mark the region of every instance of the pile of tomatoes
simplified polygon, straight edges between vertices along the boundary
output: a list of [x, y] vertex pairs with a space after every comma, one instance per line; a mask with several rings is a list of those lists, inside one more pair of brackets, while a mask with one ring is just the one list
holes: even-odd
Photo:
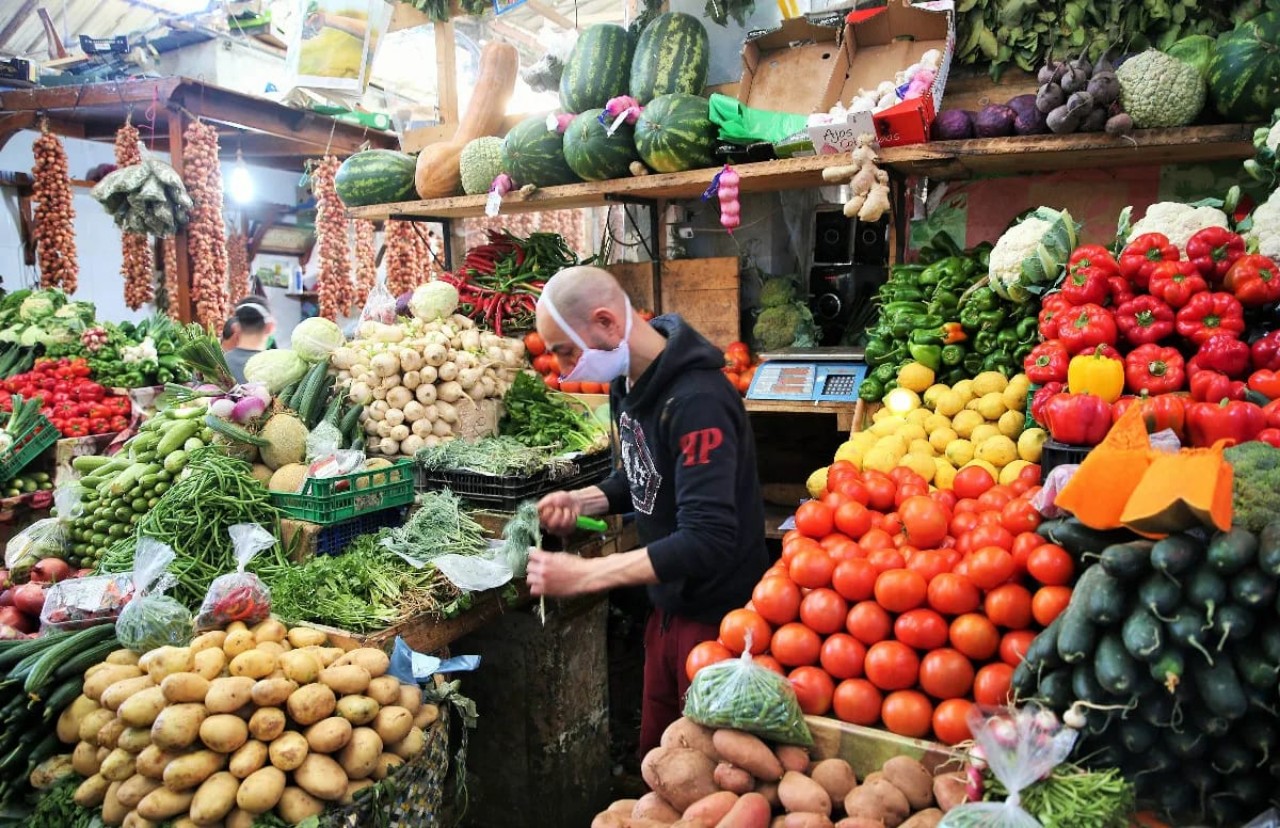
[[548, 351], [544, 342], [540, 335], [536, 331], [527, 333], [523, 340], [534, 370], [541, 375], [545, 384], [550, 388], [576, 394], [609, 394], [609, 384], [597, 382], [560, 381], [561, 372], [556, 356]]
[[789, 677], [804, 711], [914, 737], [932, 736], [950, 745], [970, 738], [966, 716], [973, 704], [998, 705], [1007, 702], [1012, 674], [1033, 638], [1067, 606], [1077, 566], [1070, 553], [1035, 533], [1042, 519], [1031, 500], [1039, 490], [1039, 467], [1032, 467], [1010, 485], [997, 485], [986, 470], [975, 466], [957, 473], [953, 490], [934, 490], [913, 471], [899, 466], [890, 472], [860, 471], [844, 460], [829, 467], [826, 495], [802, 504], [795, 515], [796, 528], [784, 536], [782, 557], [762, 578], [745, 608], [732, 611], [721, 622], [719, 639], [695, 646], [685, 665], [690, 678], [703, 666], [744, 653], [749, 638], [756, 663]]
[[735, 341], [724, 349], [725, 365], [722, 370], [733, 385], [745, 396], [749, 388], [759, 362], [753, 359], [749, 346], [745, 342]]
[[128, 427], [132, 412], [132, 403], [128, 397], [115, 395], [102, 385], [89, 379], [91, 371], [85, 359], [39, 359], [31, 371], [0, 380], [0, 412], [12, 411], [12, 395], [19, 395], [25, 400], [40, 399], [42, 413], [63, 437], [77, 437], [118, 432]]

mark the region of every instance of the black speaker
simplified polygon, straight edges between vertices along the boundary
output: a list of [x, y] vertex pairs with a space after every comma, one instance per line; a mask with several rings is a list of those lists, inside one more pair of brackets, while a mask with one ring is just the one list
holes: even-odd
[[856, 222], [856, 226], [852, 262], [859, 265], [884, 265], [888, 264], [889, 244], [889, 232], [888, 217], [874, 223]]
[[848, 265], [854, 261], [855, 238], [855, 222], [844, 216], [841, 205], [834, 205], [829, 207], [820, 208], [816, 211], [814, 220], [813, 263], [814, 267], [830, 265]]

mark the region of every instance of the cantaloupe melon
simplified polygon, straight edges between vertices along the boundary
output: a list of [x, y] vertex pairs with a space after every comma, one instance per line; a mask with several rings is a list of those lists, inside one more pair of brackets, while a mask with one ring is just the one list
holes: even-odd
[[280, 413], [272, 416], [263, 427], [260, 436], [270, 444], [260, 449], [263, 461], [270, 469], [277, 470], [289, 464], [300, 463], [305, 459], [306, 440], [310, 431], [296, 416]]
[[305, 483], [307, 471], [307, 466], [300, 463], [295, 463], [282, 466], [271, 475], [267, 488], [273, 491], [296, 493], [302, 490]]

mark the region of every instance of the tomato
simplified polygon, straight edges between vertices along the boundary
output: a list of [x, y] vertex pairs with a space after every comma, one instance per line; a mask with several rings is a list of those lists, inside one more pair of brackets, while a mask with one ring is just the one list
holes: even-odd
[[828, 480], [828, 488], [837, 492], [848, 501], [853, 501], [865, 506], [868, 502], [870, 496], [867, 488], [862, 481], [852, 477], [843, 477], [833, 483], [829, 475]]
[[959, 498], [954, 491], [945, 489], [936, 489], [929, 493], [929, 497], [947, 510], [949, 514], [953, 511]]
[[928, 651], [945, 645], [948, 637], [948, 624], [940, 614], [931, 609], [919, 608], [903, 613], [894, 622], [894, 635], [895, 639], [917, 650]]
[[844, 498], [839, 494], [835, 492], [826, 492], [819, 500], [831, 509], [833, 514], [836, 509], [844, 502]]
[[898, 509], [907, 536], [913, 544], [921, 548], [928, 548], [937, 545], [948, 534], [949, 514], [945, 508], [927, 496], [914, 496], [906, 499]]
[[802, 712], [808, 715], [824, 715], [830, 710], [835, 687], [831, 676], [819, 667], [803, 666], [794, 670], [787, 676], [794, 690]]
[[1070, 584], [1075, 572], [1074, 559], [1060, 546], [1052, 543], [1039, 545], [1031, 552], [1027, 562], [1027, 572], [1038, 582], [1047, 586], [1060, 586]]
[[903, 689], [913, 686], [917, 680], [920, 660], [916, 653], [908, 646], [898, 641], [884, 640], [871, 645], [867, 652], [864, 662], [864, 671], [868, 679], [882, 690], [892, 690]]
[[554, 374], [548, 374], [543, 377], [544, 384], [549, 388], [555, 390], [559, 390], [560, 386], [560, 381], [558, 376]]
[[[995, 512], [987, 512], [998, 522], [994, 525], [980, 525], [968, 534], [969, 541], [972, 549], [978, 549], [989, 546], [994, 546], [1007, 551], [1011, 550], [1014, 542], [1014, 534], [998, 524], [999, 514]], [[982, 516], [979, 520], [981, 524]]]
[[[901, 532], [902, 526], [901, 519], [897, 512], [891, 512], [881, 516], [878, 522], [873, 521], [873, 525], [892, 536], [896, 536]], [[895, 543], [897, 543], [897, 538], [895, 537]]]
[[752, 660], [755, 664], [785, 677], [786, 673], [782, 665], [773, 657], [769, 655], [754, 655]]
[[770, 625], [758, 612], [744, 609], [735, 609], [726, 614], [721, 622], [719, 632], [719, 641], [735, 655], [739, 655], [747, 649], [746, 639], [750, 636], [750, 650], [753, 655], [764, 652], [769, 648], [769, 643], [773, 633]]
[[752, 593], [752, 602], [757, 613], [772, 625], [781, 625], [793, 621], [797, 618], [801, 601], [800, 588], [786, 575], [765, 577], [757, 585]]
[[877, 602], [889, 612], [903, 612], [922, 605], [927, 595], [927, 584], [923, 576], [916, 572], [906, 569], [892, 569], [881, 572], [876, 581], [874, 593]]
[[1010, 583], [997, 587], [986, 594], [983, 607], [988, 618], [998, 626], [1013, 630], [1024, 630], [1029, 627], [1033, 619], [1031, 593], [1020, 584]]
[[801, 622], [821, 635], [829, 635], [843, 629], [848, 607], [846, 600], [834, 590], [827, 588], [818, 588], [805, 595], [801, 602], [799, 612]]
[[989, 509], [997, 511], [1001, 510], [1009, 501], [1013, 499], [1013, 493], [1009, 488], [997, 485], [983, 493], [978, 499], [978, 503]]
[[531, 331], [525, 335], [523, 340], [526, 351], [531, 355], [535, 357], [539, 356], [545, 353], [546, 349], [545, 343], [540, 335], [535, 331]]
[[907, 568], [920, 573], [925, 579], [927, 583], [940, 575], [950, 572], [951, 566], [948, 556], [941, 552], [934, 550], [920, 550], [912, 554], [907, 562]]
[[820, 652], [821, 667], [837, 680], [862, 677], [867, 647], [847, 633], [837, 633], [827, 638], [823, 643]]
[[893, 548], [883, 548], [868, 552], [867, 559], [878, 572], [904, 568], [906, 564], [905, 560], [900, 550]]
[[799, 552], [806, 550], [825, 552], [817, 541], [811, 538], [804, 537], [803, 535], [797, 535], [789, 541], [784, 542], [782, 553], [782, 560], [789, 564]]
[[1039, 485], [1042, 479], [1042, 467], [1038, 464], [1033, 464], [1023, 468], [1018, 475], [1018, 480], [1027, 480], [1034, 485]]
[[573, 394], [582, 393], [581, 382], [575, 381], [571, 381], [561, 380], [559, 390], [560, 390], [566, 393]]
[[953, 573], [944, 573], [935, 577], [928, 585], [927, 598], [928, 605], [938, 612], [950, 615], [958, 615], [973, 611], [979, 606], [981, 599], [980, 591], [967, 577]]
[[853, 479], [860, 479], [861, 474], [856, 465], [847, 460], [837, 460], [828, 466], [828, 480], [839, 477], [850, 477]]
[[960, 499], [978, 498], [997, 483], [989, 472], [980, 466], [971, 466], [958, 471], [953, 480], [952, 489]]
[[1027, 572], [1027, 563], [1031, 553], [1036, 547], [1046, 542], [1040, 535], [1033, 532], [1024, 532], [1016, 535], [1011, 552], [1014, 558], [1016, 570], [1019, 574]]
[[811, 589], [829, 586], [836, 563], [826, 551], [819, 547], [815, 549], [804, 549], [796, 553], [790, 562], [789, 571], [791, 578], [798, 586]]
[[895, 497], [897, 488], [893, 481], [885, 477], [872, 477], [864, 476], [863, 484], [868, 494], [868, 506], [877, 511], [886, 512], [892, 509], [895, 504]]
[[861, 601], [871, 597], [874, 593], [874, 585], [879, 572], [866, 557], [839, 561], [832, 575], [832, 586], [847, 601]]
[[869, 553], [878, 549], [893, 548], [894, 545], [892, 536], [887, 532], [882, 529], [876, 528], [872, 528], [859, 538], [859, 544], [862, 549]]
[[970, 580], [981, 589], [990, 590], [1008, 581], [1015, 574], [1015, 567], [1012, 556], [1002, 548], [994, 546], [985, 546], [974, 551], [966, 562]]
[[1034, 531], [1040, 525], [1041, 519], [1039, 511], [1027, 500], [1020, 498], [1015, 498], [1004, 505], [1001, 511], [1001, 523], [1004, 528], [1015, 534]]
[[872, 514], [863, 503], [855, 499], [849, 499], [839, 506], [834, 515], [834, 523], [840, 532], [855, 540], [862, 538], [871, 528], [872, 522]]
[[706, 666], [732, 658], [733, 654], [722, 644], [717, 641], [703, 641], [695, 646], [690, 650], [685, 662], [686, 675], [691, 682], [697, 672]]
[[914, 690], [901, 690], [889, 694], [882, 703], [881, 715], [884, 725], [890, 732], [914, 738], [920, 738], [927, 735], [931, 726], [933, 708], [926, 695]]
[[894, 500], [895, 507], [901, 506], [905, 501], [914, 497], [923, 497], [927, 498], [929, 490], [928, 485], [922, 479], [919, 483], [913, 482], [907, 482], [899, 485]]
[[768, 648], [775, 659], [784, 666], [793, 667], [818, 663], [822, 641], [817, 633], [799, 622], [794, 622], [783, 625], [775, 632]]
[[1045, 586], [1037, 590], [1032, 599], [1032, 614], [1037, 624], [1047, 627], [1066, 607], [1069, 602], [1072, 592], [1071, 588], [1064, 586]]
[[884, 640], [889, 636], [893, 624], [889, 615], [877, 602], [868, 600], [857, 603], [850, 610], [846, 618], [846, 629], [855, 638], [864, 644], [871, 645]]
[[796, 528], [803, 534], [812, 538], [821, 538], [831, 533], [834, 527], [833, 512], [830, 506], [820, 501], [809, 500], [799, 506], [795, 515]]
[[960, 698], [966, 696], [971, 689], [975, 673], [972, 663], [961, 652], [948, 648], [937, 648], [927, 653], [921, 661], [919, 671], [919, 682], [922, 689], [931, 696], [940, 699]]
[[951, 646], [964, 655], [976, 661], [983, 661], [989, 659], [997, 653], [1000, 642], [1000, 634], [994, 623], [983, 615], [976, 613], [966, 613], [953, 620], [949, 632], [949, 639]]
[[1001, 640], [999, 650], [1000, 660], [1012, 667], [1016, 667], [1023, 661], [1025, 654], [1037, 634], [1029, 630], [1017, 630], [1006, 633]]
[[833, 697], [833, 711], [838, 719], [857, 725], [869, 726], [879, 722], [883, 698], [881, 692], [869, 681], [859, 678], [843, 680], [836, 688]]
[[973, 683], [973, 698], [978, 705], [995, 707], [1007, 704], [1010, 699], [1010, 690], [1014, 668], [1004, 663], [993, 663], [980, 668], [975, 675]]
[[972, 702], [966, 699], [952, 698], [940, 702], [934, 711], [932, 718], [932, 727], [935, 738], [944, 744], [952, 745], [969, 740], [971, 735], [968, 719], [969, 712], [974, 706]]
[[[950, 534], [956, 538], [960, 538], [966, 535], [978, 526], [978, 518], [975, 512], [969, 511], [956, 511], [950, 523]], [[959, 503], [955, 509], [959, 509]]]

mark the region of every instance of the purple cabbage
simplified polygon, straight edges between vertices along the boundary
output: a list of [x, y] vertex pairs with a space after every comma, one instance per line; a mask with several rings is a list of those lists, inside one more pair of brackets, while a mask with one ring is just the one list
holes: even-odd
[[967, 110], [949, 109], [938, 113], [931, 127], [931, 139], [939, 141], [968, 139], [974, 137], [974, 127], [971, 115]]
[[974, 130], [977, 137], [983, 138], [1004, 137], [1013, 135], [1017, 116], [1016, 111], [1006, 105], [988, 105], [979, 111], [974, 121]]
[[1049, 132], [1046, 122], [1046, 114], [1040, 112], [1036, 105], [1036, 94], [1025, 94], [1014, 97], [1008, 101], [1007, 106], [1015, 112], [1014, 131], [1016, 135], [1033, 135], [1044, 134]]

